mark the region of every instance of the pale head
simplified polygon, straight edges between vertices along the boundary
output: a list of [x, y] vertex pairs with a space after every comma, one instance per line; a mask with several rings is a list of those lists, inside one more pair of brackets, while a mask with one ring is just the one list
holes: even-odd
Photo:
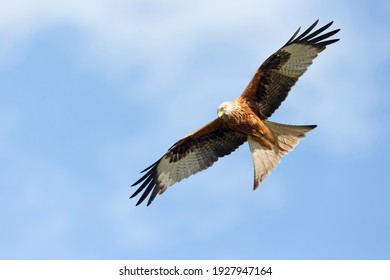
[[223, 119], [230, 118], [233, 110], [234, 106], [233, 102], [229, 101], [225, 102], [223, 102], [218, 108], [217, 112], [218, 116], [219, 117]]

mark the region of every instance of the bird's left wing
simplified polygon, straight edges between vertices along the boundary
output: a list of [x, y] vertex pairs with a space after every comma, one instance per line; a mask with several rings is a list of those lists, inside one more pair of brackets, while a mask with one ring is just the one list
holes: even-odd
[[142, 183], [140, 187], [135, 191], [131, 198], [136, 196], [143, 191], [142, 195], [136, 204], [138, 205], [143, 202], [148, 195], [150, 195], [147, 205], [151, 203], [158, 193], [162, 193], [170, 186], [196, 173], [209, 167], [220, 158], [232, 152], [247, 140], [247, 136], [229, 129], [219, 117], [200, 129], [180, 140], [171, 147], [166, 154], [162, 156], [159, 160], [141, 172], [147, 172], [138, 180], [132, 186]]
[[240, 99], [246, 102], [257, 114], [262, 119], [268, 119], [286, 98], [291, 88], [304, 73], [317, 55], [326, 48], [326, 46], [338, 41], [340, 39], [329, 39], [341, 29], [337, 29], [326, 33], [322, 33], [331, 26], [333, 22], [329, 23], [315, 31], [312, 31], [318, 22], [318, 20], [308, 28], [308, 29], [298, 36], [299, 28], [296, 32], [285, 45], [267, 59], [259, 68], [241, 96]]

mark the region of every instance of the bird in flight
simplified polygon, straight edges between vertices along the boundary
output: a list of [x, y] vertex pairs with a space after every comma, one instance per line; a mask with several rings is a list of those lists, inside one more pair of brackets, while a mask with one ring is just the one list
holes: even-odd
[[268, 121], [268, 119], [286, 98], [291, 88], [304, 73], [317, 55], [329, 45], [338, 41], [340, 39], [331, 39], [340, 29], [335, 30], [324, 33], [334, 22], [331, 22], [313, 32], [318, 20], [300, 35], [300, 27], [281, 49], [273, 54], [259, 67], [254, 76], [240, 97], [232, 101], [222, 103], [217, 110], [218, 117], [200, 129], [186, 136], [174, 144], [161, 158], [140, 173], [146, 173], [131, 186], [140, 185], [130, 198], [134, 197], [143, 192], [136, 205], [140, 204], [150, 195], [147, 203], [148, 207], [157, 195], [165, 192], [168, 187], [190, 176], [211, 166], [221, 157], [228, 155], [247, 141], [249, 145], [253, 161], [254, 173], [254, 190], [280, 161], [281, 157], [290, 152], [306, 134], [317, 126], [315, 125], [289, 125]]

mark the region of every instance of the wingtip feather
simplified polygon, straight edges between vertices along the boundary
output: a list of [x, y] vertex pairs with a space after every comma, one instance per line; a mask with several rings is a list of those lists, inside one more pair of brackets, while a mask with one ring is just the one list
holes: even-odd
[[318, 18], [312, 25], [301, 34], [297, 37], [297, 32], [295, 33], [294, 34], [291, 38], [285, 45], [286, 46], [290, 44], [297, 43], [306, 43], [317, 44], [321, 46], [325, 46], [333, 43], [338, 41], [338, 39], [333, 39], [321, 42], [321, 40], [324, 40], [332, 36], [341, 30], [339, 29], [334, 30], [320, 36], [316, 37], [331, 26], [334, 22], [332, 21], [312, 32], [312, 31], [317, 25], [319, 21]]

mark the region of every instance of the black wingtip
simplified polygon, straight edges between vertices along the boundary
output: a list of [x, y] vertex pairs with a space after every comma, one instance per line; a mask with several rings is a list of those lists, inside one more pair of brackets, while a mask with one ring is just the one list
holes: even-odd
[[141, 183], [142, 183], [130, 197], [130, 199], [134, 198], [135, 197], [142, 192], [143, 192], [136, 204], [136, 206], [140, 205], [149, 195], [151, 193], [150, 197], [148, 201], [147, 206], [149, 206], [157, 194], [159, 190], [159, 185], [157, 179], [157, 167], [160, 160], [158, 160], [153, 164], [148, 167], [141, 172], [146, 172], [142, 177], [133, 184], [131, 186], [133, 187]]
[[327, 39], [340, 31], [340, 29], [337, 29], [321, 35], [320, 34], [330, 27], [334, 22], [332, 21], [321, 27], [315, 31], [312, 31], [317, 25], [319, 21], [318, 18], [312, 25], [301, 34], [297, 37], [298, 34], [300, 29], [296, 32], [294, 34], [288, 41], [285, 45], [286, 46], [290, 44], [297, 43], [307, 43], [314, 44], [325, 47], [326, 46], [333, 43], [337, 42], [339, 39], [335, 39], [325, 40]]
[[287, 45], [291, 43], [299, 33], [301, 29], [301, 28], [300, 26], [297, 30], [286, 43], [285, 45]]
[[133, 187], [137, 185], [146, 179], [147, 180], [154, 171], [153, 167], [151, 170], [150, 170], [145, 174], [138, 180], [130, 186]]
[[147, 206], [149, 206], [153, 201], [157, 195], [160, 191], [161, 188], [160, 187], [156, 185], [153, 190], [151, 194], [147, 203]]
[[141, 173], [143, 173], [148, 170], [153, 168], [154, 167], [159, 163], [161, 159], [158, 160], [154, 163], [140, 172]]
[[143, 201], [139, 200], [138, 201], [135, 206], [139, 206]]

